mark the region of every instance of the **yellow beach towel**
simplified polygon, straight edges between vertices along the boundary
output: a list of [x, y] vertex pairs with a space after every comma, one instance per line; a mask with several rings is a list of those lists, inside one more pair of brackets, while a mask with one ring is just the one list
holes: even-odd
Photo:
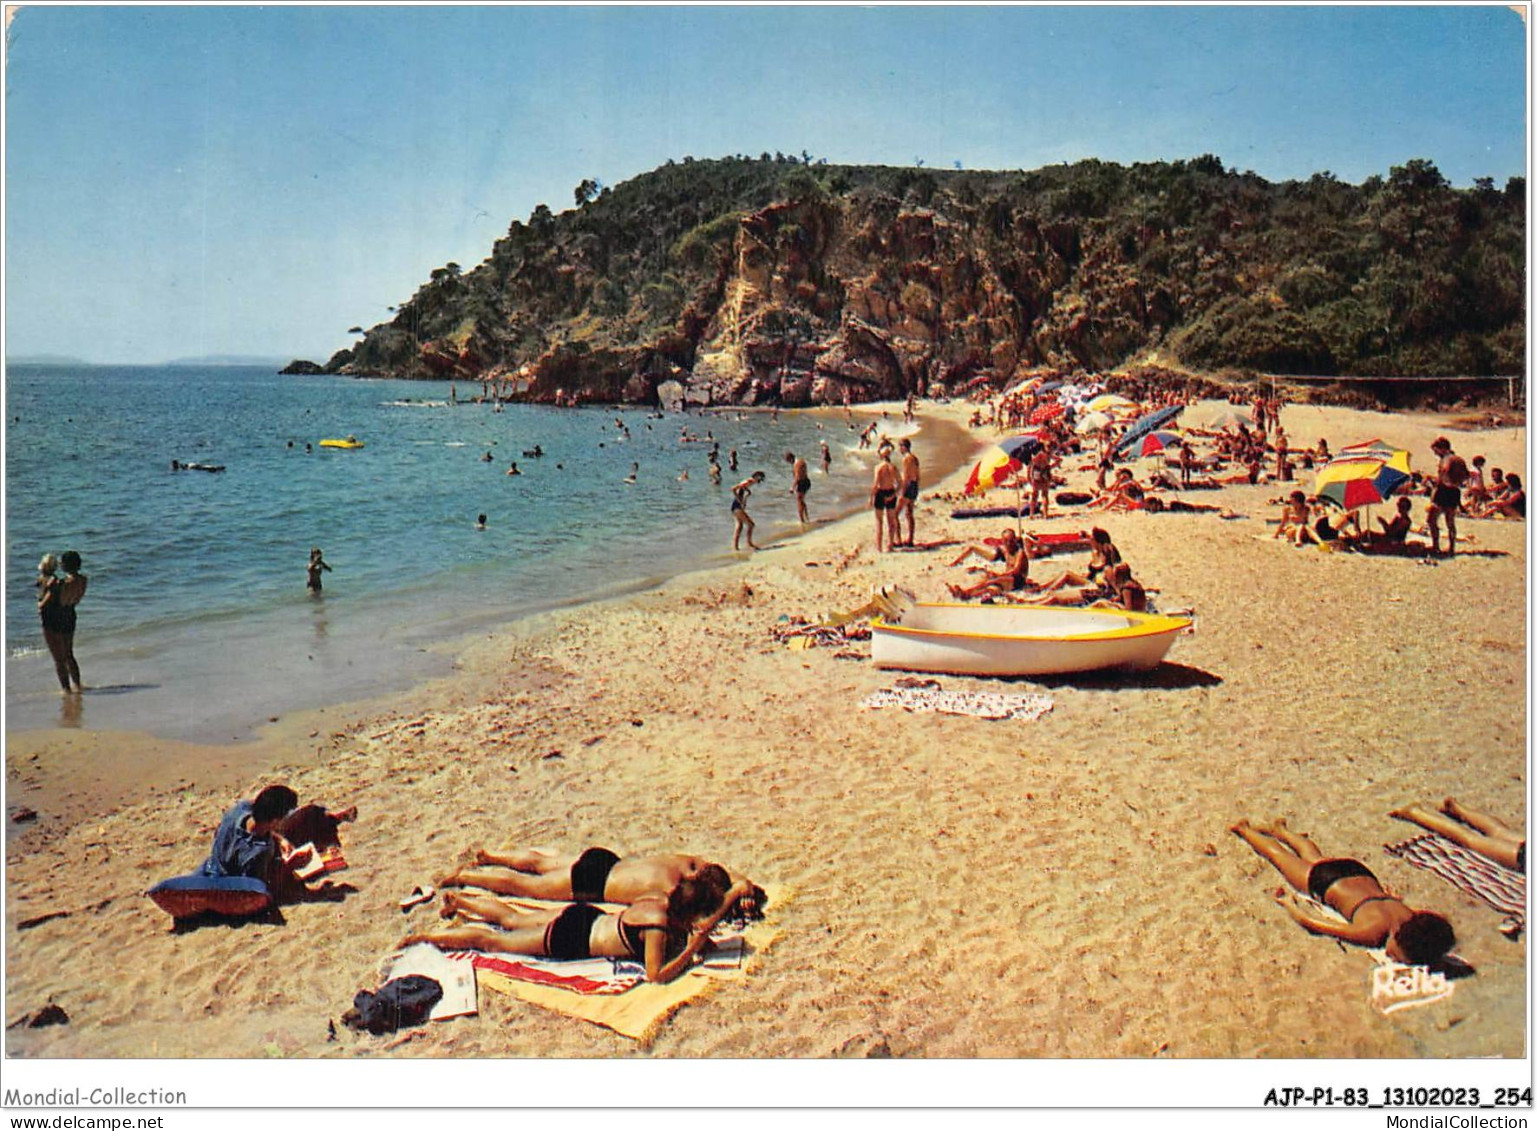
[[[783, 932], [767, 920], [749, 924], [742, 932], [733, 932], [723, 953], [700, 964], [666, 984], [642, 983], [618, 994], [580, 994], [564, 989], [526, 982], [486, 969], [476, 971], [480, 987], [510, 995], [558, 1013], [609, 1028], [628, 1038], [644, 1043], [651, 1041], [662, 1022], [680, 1006], [713, 992], [723, 982], [744, 981], [758, 956], [774, 944]], [[794, 893], [783, 884], [766, 886], [768, 914], [774, 918]], [[535, 909], [550, 905], [514, 899], [507, 902]], [[622, 909], [617, 905], [597, 905], [616, 912]]]

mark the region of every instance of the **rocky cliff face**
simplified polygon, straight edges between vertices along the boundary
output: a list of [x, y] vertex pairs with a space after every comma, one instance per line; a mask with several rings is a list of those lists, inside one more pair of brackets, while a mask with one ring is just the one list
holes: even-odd
[[[1104, 370], [1153, 347], [1195, 365], [1303, 366], [1313, 372], [1391, 372], [1408, 356], [1441, 366], [1459, 342], [1463, 361], [1494, 371], [1521, 363], [1524, 211], [1510, 194], [1484, 194], [1478, 224], [1452, 211], [1471, 199], [1440, 182], [1355, 188], [1334, 183], [1276, 186], [1206, 165], [1102, 166], [1029, 174], [933, 174], [911, 170], [785, 169], [767, 157], [661, 169], [558, 217], [537, 209], [527, 226], [515, 223], [484, 263], [467, 274], [448, 264], [397, 315], [327, 363], [326, 371], [501, 380], [530, 399], [656, 402], [660, 385], [694, 403], [798, 405], [897, 398], [959, 387], [986, 378], [1000, 384], [1029, 367]], [[1376, 247], [1383, 214], [1407, 211], [1420, 254], [1460, 264], [1477, 310], [1410, 323], [1418, 284]], [[1375, 318], [1374, 305], [1404, 324], [1380, 341], [1351, 328]], [[1329, 228], [1313, 232], [1308, 215], [1328, 209]]]

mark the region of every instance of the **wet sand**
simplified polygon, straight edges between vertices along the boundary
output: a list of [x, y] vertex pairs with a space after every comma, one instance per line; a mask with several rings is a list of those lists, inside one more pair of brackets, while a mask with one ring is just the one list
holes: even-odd
[[[1525, 524], [1465, 520], [1469, 554], [1436, 564], [1299, 550], [1265, 540], [1281, 484], [1189, 494], [1248, 516], [1115, 514], [1101, 521], [1164, 608], [1194, 607], [1198, 624], [1156, 672], [1032, 682], [941, 678], [948, 688], [1049, 693], [1055, 710], [1033, 724], [859, 709], [861, 699], [896, 676], [824, 649], [790, 651], [769, 636], [778, 619], [855, 606], [888, 583], [940, 600], [958, 546], [876, 555], [866, 513], [720, 569], [686, 576], [646, 593], [542, 615], [480, 639], [450, 677], [398, 697], [285, 719], [262, 736], [260, 774], [218, 752], [134, 736], [37, 732], [7, 741], [7, 783], [43, 815], [8, 832], [6, 1022], [53, 999], [71, 1014], [69, 1026], [8, 1032], [8, 1050], [19, 1056], [351, 1056], [379, 1042], [326, 1032], [399, 938], [435, 912], [400, 913], [396, 900], [479, 844], [607, 845], [625, 854], [689, 848], [799, 893], [781, 914], [785, 933], [753, 978], [676, 1013], [646, 1050], [615, 1034], [486, 993], [480, 1017], [443, 1024], [390, 1055], [821, 1057], [881, 1052], [922, 1057], [1516, 1057], [1524, 1051], [1526, 944], [1498, 934], [1499, 914], [1380, 851], [1415, 831], [1388, 811], [1452, 794], [1515, 822], [1525, 820]], [[1269, 898], [1279, 876], [1226, 829], [1234, 820], [1286, 814], [1330, 853], [1359, 856], [1408, 901], [1448, 913], [1477, 972], [1448, 1001], [1382, 1018], [1367, 1003], [1368, 956], [1297, 928]], [[347, 898], [285, 908], [286, 925], [211, 926], [178, 935], [141, 893], [155, 880], [196, 866], [226, 805], [279, 778], [302, 797], [362, 809], [348, 836]], [[1443, 418], [1289, 406], [1283, 419], [1293, 446], [1389, 438], [1428, 467], [1430, 439], [1446, 431], [1463, 455], [1524, 468], [1525, 429], [1456, 433]], [[955, 521], [927, 487], [919, 507], [918, 541], [955, 542], [998, 532], [1004, 522]], [[107, 758], [131, 766], [134, 802], [107, 811], [90, 781]], [[1025, 526], [1044, 531], [1088, 528], [1092, 516], [1059, 516]], [[1080, 554], [1036, 563], [1037, 575], [1084, 563]], [[1071, 486], [1091, 478], [1068, 461]], [[1196, 425], [1217, 406], [1186, 412]]]

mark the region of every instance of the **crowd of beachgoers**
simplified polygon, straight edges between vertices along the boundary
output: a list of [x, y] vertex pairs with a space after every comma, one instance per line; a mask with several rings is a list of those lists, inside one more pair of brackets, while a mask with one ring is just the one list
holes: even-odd
[[[23, 1055], [249, 1054], [315, 1000], [344, 1003], [402, 943], [562, 960], [628, 959], [659, 983], [689, 972], [722, 921], [771, 915], [784, 933], [723, 1016], [704, 1004], [656, 1038], [665, 1055], [1518, 1055], [1523, 1043], [1524, 943], [1477, 885], [1326, 853], [1282, 816], [1251, 823], [1252, 806], [1319, 821], [1318, 838], [1363, 853], [1399, 819], [1524, 882], [1523, 572], [1524, 428], [1468, 433], [1443, 416], [1368, 413], [1246, 396], [1186, 405], [1173, 392], [1085, 382], [1029, 386], [983, 402], [861, 407], [823, 414], [829, 435], [848, 429], [869, 469], [869, 513], [819, 525], [806, 510], [814, 475], [834, 475], [830, 451], [784, 452], [782, 476], [807, 534], [636, 597], [544, 615], [502, 630], [466, 652], [459, 677], [394, 700], [309, 716], [268, 737], [260, 771], [209, 773], [104, 811], [90, 808], [11, 848], [9, 1017], [52, 1002], [71, 1010], [71, 1025], [23, 1030]], [[853, 698], [885, 681], [835, 608], [891, 609], [869, 597], [898, 585], [929, 599], [1184, 613], [1200, 628], [1153, 674], [1046, 681], [1055, 708], [1028, 725], [952, 716], [866, 716]], [[1287, 882], [1275, 898], [1300, 925], [1419, 968], [1454, 964], [1469, 1026], [1423, 1009], [1384, 1020], [1341, 959], [1269, 928], [1253, 867], [1217, 846], [1228, 829]], [[625, 1048], [537, 1010], [501, 1005], [407, 1045], [407, 1055], [611, 1055]], [[100, 750], [101, 736], [53, 732], [13, 740], [9, 771], [69, 811], [69, 769]], [[969, 423], [979, 459], [934, 486], [923, 482], [924, 417]], [[122, 987], [99, 986], [58, 956], [94, 946], [135, 953]], [[731, 487], [732, 549], [756, 550], [748, 505], [770, 472], [756, 468]], [[191, 830], [212, 840], [204, 862], [157, 894], [181, 925], [172, 935], [141, 895], [197, 848]], [[1219, 1018], [1200, 1001], [1262, 969], [1296, 984], [1254, 987]], [[739, 460], [684, 423], [678, 439], [707, 449], [701, 470], [717, 483]], [[783, 628], [837, 624], [841, 651], [794, 643]], [[988, 913], [976, 915], [975, 884], [949, 881], [987, 852]], [[362, 1048], [322, 1034], [278, 1041], [304, 1056]], [[350, 822], [346, 881], [316, 863]], [[1213, 940], [1208, 962], [1182, 968], [1189, 925]], [[1455, 710], [1487, 721], [1476, 750], [1445, 720]], [[782, 907], [718, 858], [796, 892]], [[1484, 598], [1451, 626], [1441, 614], [1456, 587]], [[150, 828], [150, 852], [112, 852], [136, 826]], [[38, 590], [45, 611], [68, 589], [45, 568]], [[1013, 693], [1019, 681], [948, 679], [947, 685]], [[117, 736], [130, 757], [155, 758], [153, 739]], [[1366, 681], [1396, 690], [1400, 702], [1363, 697]], [[346, 799], [348, 809], [299, 805], [300, 797]], [[1480, 648], [1477, 679], [1464, 680], [1468, 648]], [[307, 574], [317, 590], [325, 564], [317, 548]], [[224, 928], [232, 907], [256, 935]], [[1349, 569], [1373, 557], [1386, 575]]]

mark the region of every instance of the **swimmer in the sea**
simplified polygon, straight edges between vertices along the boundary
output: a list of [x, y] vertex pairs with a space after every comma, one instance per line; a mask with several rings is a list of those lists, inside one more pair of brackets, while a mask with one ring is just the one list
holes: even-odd
[[321, 577], [322, 571], [331, 573], [331, 567], [323, 560], [322, 551], [319, 547], [313, 547], [310, 553], [307, 569], [307, 588], [312, 592], [319, 593], [322, 589], [322, 582]]

